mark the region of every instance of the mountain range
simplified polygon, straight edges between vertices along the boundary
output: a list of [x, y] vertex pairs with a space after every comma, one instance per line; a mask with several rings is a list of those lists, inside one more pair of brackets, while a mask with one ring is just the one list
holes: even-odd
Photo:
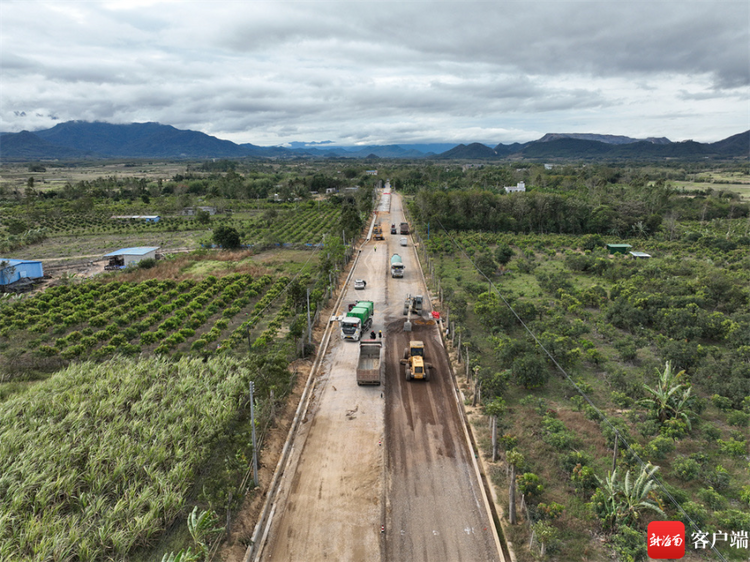
[[479, 143], [453, 145], [449, 143], [381, 145], [347, 147], [333, 146], [329, 143], [294, 143], [289, 147], [264, 147], [251, 144], [238, 144], [198, 132], [155, 123], [111, 124], [102, 122], [69, 121], [45, 130], [32, 132], [0, 133], [0, 161], [15, 161], [144, 158], [178, 159], [229, 158], [280, 159], [300, 158], [407, 159], [516, 160], [530, 159], [537, 160], [571, 159], [586, 160], [715, 159], [750, 158], [750, 130], [714, 143], [700, 143], [692, 141], [672, 142], [666, 138], [636, 139], [624, 136], [576, 133], [550, 133], [535, 141], [525, 143], [501, 144], [492, 147]]

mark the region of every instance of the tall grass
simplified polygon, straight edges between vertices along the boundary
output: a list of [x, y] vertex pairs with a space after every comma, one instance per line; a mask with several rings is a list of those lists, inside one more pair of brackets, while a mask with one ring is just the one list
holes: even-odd
[[149, 544], [179, 514], [196, 470], [206, 461], [211, 444], [237, 415], [251, 375], [238, 360], [223, 355], [206, 362], [185, 358], [175, 363], [156, 358], [137, 360], [117, 358], [102, 364], [85, 363], [73, 365], [22, 395], [0, 404], [0, 560], [75, 560], [122, 559], [131, 549]]

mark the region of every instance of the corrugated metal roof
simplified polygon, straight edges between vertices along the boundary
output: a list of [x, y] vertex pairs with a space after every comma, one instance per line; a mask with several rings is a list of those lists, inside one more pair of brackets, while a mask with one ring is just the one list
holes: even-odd
[[125, 255], [144, 255], [151, 252], [159, 249], [159, 247], [133, 247], [129, 248], [124, 248], [107, 254], [103, 257], [111, 257]]
[[4, 258], [0, 258], [0, 263], [8, 263], [4, 267], [14, 266], [13, 267], [23, 264], [40, 264], [42, 261], [34, 260], [12, 259]]
[[635, 257], [650, 258], [651, 256], [650, 254], [642, 252], [633, 251], [629, 252], [629, 253]]

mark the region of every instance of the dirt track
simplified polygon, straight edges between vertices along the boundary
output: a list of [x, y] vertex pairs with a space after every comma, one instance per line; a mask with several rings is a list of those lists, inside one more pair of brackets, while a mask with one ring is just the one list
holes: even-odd
[[[275, 514], [262, 550], [262, 560], [389, 560], [393, 561], [430, 560], [499, 560], [489, 518], [459, 415], [446, 355], [435, 324], [414, 322], [413, 338], [425, 341], [428, 361], [434, 365], [430, 382], [405, 381], [399, 359], [411, 336], [403, 331], [402, 303], [407, 293], [428, 295], [422, 285], [414, 247], [399, 247], [400, 235], [387, 235], [383, 242], [365, 244], [353, 277], [367, 279], [367, 290], [346, 292], [342, 307], [358, 298], [375, 301], [375, 331], [384, 331], [387, 362], [385, 384], [380, 387], [357, 387], [354, 374], [358, 353], [357, 343], [340, 341], [337, 325], [319, 377], [308, 414], [302, 423], [273, 509]], [[390, 224], [403, 221], [399, 197], [393, 197], [391, 213], [379, 212], [386, 233]], [[388, 270], [389, 256], [398, 251], [407, 269], [403, 279], [391, 279]]]

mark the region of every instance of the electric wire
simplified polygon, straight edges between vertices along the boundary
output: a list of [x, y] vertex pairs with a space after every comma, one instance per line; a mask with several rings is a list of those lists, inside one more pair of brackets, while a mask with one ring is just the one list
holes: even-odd
[[[555, 366], [565, 377], [568, 381], [584, 399], [595, 411], [601, 420], [605, 422], [614, 433], [619, 441], [623, 443], [627, 451], [636, 459], [642, 470], [646, 471], [647, 465], [633, 449], [619, 431], [576, 383], [558, 362], [516, 312], [492, 281], [477, 266], [465, 250], [448, 232], [439, 220], [435, 218], [445, 234], [471, 264], [478, 273], [487, 280], [488, 284], [527, 332]], [[659, 478], [654, 475], [650, 478], [655, 481], [664, 494], [686, 519], [694, 531], [702, 533], [702, 531], [668, 490]], [[719, 552], [715, 545], [711, 545], [711, 549], [722, 561], [726, 562], [726, 558]]]

